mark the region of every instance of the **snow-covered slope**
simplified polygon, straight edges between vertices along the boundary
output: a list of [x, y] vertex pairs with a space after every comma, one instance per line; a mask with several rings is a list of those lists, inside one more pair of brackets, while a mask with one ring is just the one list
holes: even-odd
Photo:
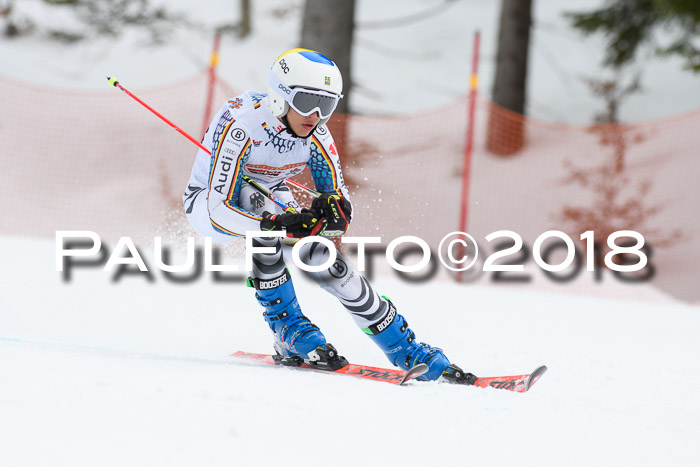
[[[100, 269], [74, 271], [72, 282], [64, 282], [55, 270], [53, 242], [0, 236], [0, 466], [291, 466], [324, 465], [441, 466], [696, 465], [700, 447], [697, 357], [700, 353], [698, 308], [673, 302], [653, 291], [614, 283], [595, 287], [595, 294], [562, 294], [553, 283], [517, 288], [442, 283], [409, 284], [381, 275], [372, 282], [380, 293], [391, 296], [421, 340], [443, 347], [453, 362], [482, 376], [527, 372], [544, 363], [550, 370], [529, 394], [424, 383], [398, 387], [337, 376], [250, 365], [226, 357], [235, 350], [270, 352], [272, 339], [251, 292], [241, 282], [222, 284], [203, 279], [190, 284], [171, 284], [155, 271], [152, 283], [143, 277], [125, 276], [116, 284]], [[351, 104], [364, 113], [413, 113], [444, 106], [465, 94], [473, 30], [482, 30], [481, 90], [488, 96], [493, 72], [498, 2], [460, 1], [424, 21], [400, 28], [358, 29], [353, 80], [359, 84]], [[131, 31], [121, 39], [97, 39], [68, 49], [32, 39], [0, 42], [1, 74], [35, 85], [94, 90], [106, 88], [104, 77], [111, 74], [133, 89], [163, 86], [197, 74], [207, 65], [213, 25], [236, 18], [231, 0], [183, 1], [168, 1], [204, 26], [196, 31], [175, 30], [166, 48], [142, 47], [140, 33]], [[600, 106], [578, 78], [598, 74], [599, 41], [582, 39], [563, 25], [561, 9], [591, 8], [591, 1], [537, 0], [529, 88], [529, 114], [549, 120], [587, 123]], [[242, 42], [223, 39], [219, 75], [236, 88], [260, 88], [272, 57], [297, 44], [301, 1], [254, 2], [254, 36]], [[621, 111], [626, 120], [661, 118], [699, 107], [696, 78], [678, 71], [677, 61], [649, 63], [644, 77], [645, 93], [631, 98]], [[350, 361], [386, 367], [386, 360], [330, 295], [294, 274], [303, 309]], [[380, 2], [358, 1], [358, 24], [426, 11], [440, 2], [389, 0]], [[48, 15], [40, 0], [23, 0], [14, 7], [42, 15], [47, 23], [63, 18]], [[24, 195], [13, 191], [9, 203]]]
[[[357, 85], [351, 103], [355, 112], [374, 114], [414, 113], [437, 108], [453, 102], [467, 93], [474, 32], [481, 31], [479, 93], [490, 97], [494, 73], [500, 1], [357, 0], [353, 82]], [[148, 46], [149, 33], [127, 28], [124, 36], [95, 38], [69, 47], [34, 38], [10, 41], [0, 38], [0, 73], [41, 85], [85, 89], [106, 89], [105, 76], [116, 76], [127, 88], [138, 90], [146, 86], [157, 87], [191, 77], [208, 66], [214, 28], [223, 23], [234, 23], [240, 15], [236, 3], [229, 0], [203, 0], [194, 4], [187, 0], [170, 0], [165, 2], [171, 11], [185, 15], [197, 27], [173, 29], [164, 47]], [[601, 37], [584, 37], [572, 29], [562, 15], [563, 11], [587, 11], [601, 4], [602, 0], [539, 0], [534, 2], [528, 85], [527, 114], [536, 118], [560, 122], [591, 123], [594, 114], [603, 110], [603, 102], [591, 94], [583, 78], [612, 77], [601, 69], [604, 43]], [[264, 2], [252, 2], [253, 16], [252, 35], [241, 42], [228, 36], [222, 40], [219, 67], [220, 77], [237, 89], [257, 89], [264, 85], [271, 61], [284, 50], [299, 46], [303, 0], [268, 0]], [[661, 59], [642, 55], [629, 74], [641, 71], [643, 92], [630, 97], [619, 111], [624, 122], [663, 118], [696, 109], [700, 104], [696, 75], [681, 70], [682, 61], [675, 58]], [[23, 0], [13, 4], [17, 14], [31, 16], [40, 25], [65, 28], [72, 18], [60, 10], [45, 7], [41, 0]], [[414, 20], [421, 13], [428, 13], [422, 21]]]
[[[425, 382], [399, 387], [339, 376], [249, 365], [226, 357], [235, 350], [269, 352], [271, 339], [251, 292], [241, 284], [216, 284], [204, 279], [187, 286], [167, 284], [155, 272], [151, 285], [141, 277], [129, 276], [112, 285], [109, 274], [98, 270], [76, 270], [69, 284], [54, 269], [54, 243], [3, 238], [0, 254], [5, 265], [0, 275], [3, 292], [0, 301], [0, 466], [165, 465], [423, 465], [694, 465], [698, 455], [699, 418], [697, 357], [700, 347], [697, 337], [700, 321], [696, 308], [667, 301], [605, 299], [495, 287], [453, 285], [433, 282], [419, 287], [383, 277], [374, 281], [376, 288], [393, 299], [421, 340], [443, 347], [453, 361], [480, 376], [525, 372], [544, 362], [550, 370], [527, 395]], [[302, 308], [351, 361], [382, 366], [388, 363], [331, 296], [295, 274]]]

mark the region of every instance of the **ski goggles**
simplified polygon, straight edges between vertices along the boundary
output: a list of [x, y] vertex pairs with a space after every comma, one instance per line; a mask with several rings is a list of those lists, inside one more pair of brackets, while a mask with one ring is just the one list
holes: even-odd
[[296, 112], [303, 116], [307, 116], [315, 112], [319, 113], [320, 118], [329, 118], [334, 111], [342, 95], [339, 96], [335, 94], [320, 90], [310, 89], [301, 87], [289, 88], [279, 81], [275, 75], [271, 73], [269, 79], [269, 83], [272, 89], [276, 90], [289, 104]]

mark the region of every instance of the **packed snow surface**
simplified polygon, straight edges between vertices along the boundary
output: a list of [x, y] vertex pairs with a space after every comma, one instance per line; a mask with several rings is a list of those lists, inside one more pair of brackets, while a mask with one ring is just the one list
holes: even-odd
[[[0, 255], [6, 265], [0, 274], [0, 440], [0, 466], [82, 466], [381, 465], [539, 465], [694, 465], [700, 451], [697, 356], [700, 318], [697, 308], [663, 299], [637, 300], [635, 287], [626, 288], [627, 299], [435, 282], [415, 286], [387, 276], [374, 279], [375, 288], [392, 298], [420, 339], [443, 348], [451, 360], [477, 375], [490, 376], [525, 373], [544, 363], [550, 369], [528, 394], [415, 381], [404, 387], [342, 376], [255, 365], [228, 357], [235, 350], [270, 353], [271, 337], [251, 290], [239, 283], [218, 284], [205, 277], [188, 285], [171, 285], [155, 270], [151, 284], [143, 276], [127, 275], [114, 284], [101, 268], [75, 269], [69, 283], [55, 269], [54, 243], [49, 241], [2, 238]], [[356, 326], [334, 298], [293, 271], [302, 308], [351, 362], [387, 367], [385, 357]]]

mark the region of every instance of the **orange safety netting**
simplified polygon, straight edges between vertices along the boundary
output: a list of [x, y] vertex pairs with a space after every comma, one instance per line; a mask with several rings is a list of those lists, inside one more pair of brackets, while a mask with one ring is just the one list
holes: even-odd
[[[474, 150], [471, 158], [467, 231], [486, 247], [485, 235], [498, 230], [515, 230], [530, 247], [538, 236], [548, 230], [564, 230], [583, 250], [579, 235], [593, 229], [600, 241], [616, 230], [637, 230], [653, 248], [654, 284], [678, 297], [691, 301], [700, 300], [700, 247], [700, 219], [696, 210], [700, 201], [699, 112], [665, 120], [629, 125], [584, 126], [542, 123], [498, 108], [480, 98], [476, 105]], [[4, 201], [0, 234], [54, 236], [56, 230], [92, 230], [107, 238], [123, 236], [139, 237], [188, 232], [180, 201], [197, 148], [119, 90], [69, 91], [38, 87], [0, 77], [0, 185], [11, 196]], [[346, 181], [352, 193], [356, 216], [349, 234], [355, 236], [382, 236], [385, 244], [402, 235], [417, 235], [435, 248], [445, 235], [458, 229], [467, 114], [467, 98], [437, 110], [401, 116], [333, 116], [330, 125], [339, 147]], [[196, 139], [200, 139], [208, 77], [204, 74], [167, 87], [132, 91]], [[214, 93], [214, 110], [238, 92], [220, 81]], [[297, 181], [310, 183], [306, 173]]]

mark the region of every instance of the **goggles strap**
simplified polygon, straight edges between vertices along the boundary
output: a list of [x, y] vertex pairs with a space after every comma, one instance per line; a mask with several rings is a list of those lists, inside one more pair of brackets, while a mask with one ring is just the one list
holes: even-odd
[[291, 99], [293, 95], [293, 90], [281, 82], [274, 73], [268, 73], [268, 84], [270, 88], [274, 90], [284, 97], [285, 101], [291, 104]]

